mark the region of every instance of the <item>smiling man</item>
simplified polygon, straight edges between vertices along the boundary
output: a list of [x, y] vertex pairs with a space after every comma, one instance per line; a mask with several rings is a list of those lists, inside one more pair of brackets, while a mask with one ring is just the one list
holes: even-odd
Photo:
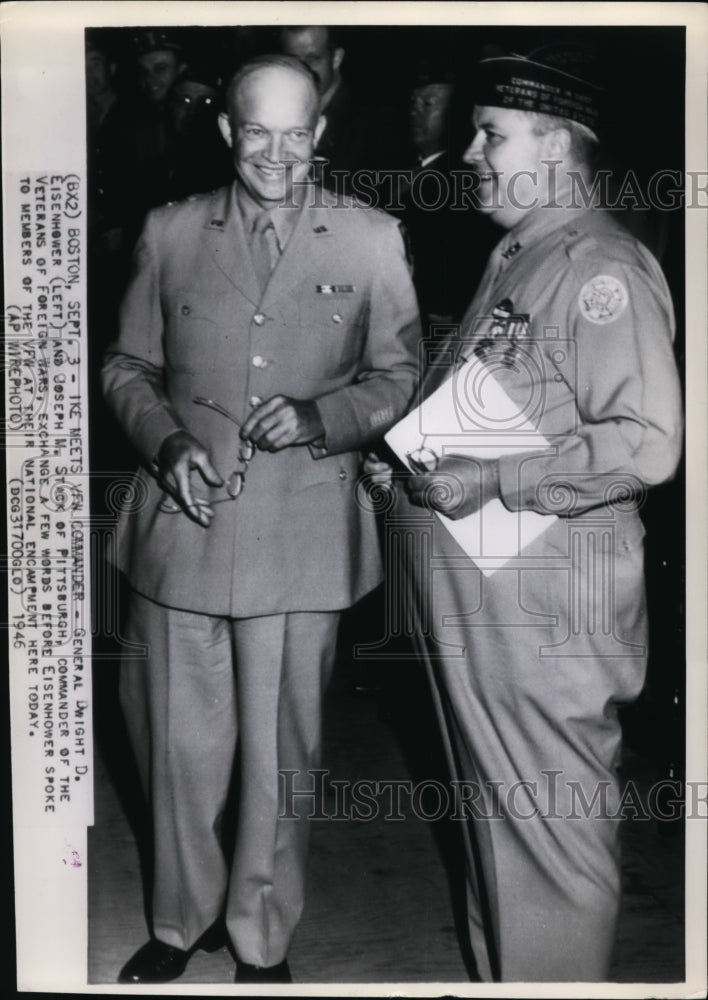
[[[244, 65], [231, 83], [222, 129], [233, 150], [236, 184], [151, 213], [136, 251], [134, 275], [122, 308], [120, 337], [105, 359], [104, 382], [107, 399], [145, 462], [135, 485], [140, 501], [121, 521], [119, 562], [133, 589], [128, 635], [147, 655], [123, 663], [121, 700], [152, 808], [155, 864], [151, 939], [121, 970], [121, 983], [167, 983], [181, 974], [195, 948], [211, 946], [223, 919], [237, 958], [237, 982], [290, 982], [286, 954], [303, 905], [309, 807], [282, 801], [282, 770], [296, 773], [295, 787], [311, 788], [308, 771], [320, 762], [321, 696], [332, 668], [339, 613], [375, 587], [382, 578], [375, 519], [355, 501], [358, 453], [402, 415], [414, 390], [419, 319], [397, 222], [380, 212], [340, 202], [308, 184], [309, 162], [320, 127], [317, 85], [308, 67], [290, 56], [266, 56]], [[219, 833], [238, 745], [238, 811], [235, 850], [225, 857]]]
[[[485, 364], [478, 379], [456, 382], [458, 412], [479, 415], [491, 376], [517, 406], [518, 414], [482, 411], [486, 423], [498, 420], [492, 442], [469, 433], [475, 422], [449, 428], [459, 442], [435, 453], [435, 434], [423, 439], [425, 466], [406, 479], [396, 514], [403, 524], [417, 524], [419, 559], [410, 562], [416, 597], [422, 603], [420, 640], [459, 798], [455, 818], [465, 819], [469, 933], [480, 976], [486, 981], [602, 981], [609, 972], [619, 907], [620, 729], [617, 707], [638, 697], [644, 678], [648, 647], [640, 508], [647, 489], [672, 477], [681, 453], [681, 398], [672, 345], [675, 319], [667, 284], [653, 256], [608, 215], [584, 205], [581, 192], [589, 186], [597, 140], [599, 93], [591, 83], [545, 58], [499, 57], [481, 63], [473, 121], [476, 132], [464, 159], [479, 173], [478, 208], [505, 230], [455, 336], [436, 347], [423, 391], [429, 393], [475, 356]], [[506, 519], [497, 529], [522, 541], [520, 511], [548, 517], [537, 538], [506, 561], [490, 533], [478, 558], [470, 558], [444, 526], [481, 510], [482, 529], [496, 518], [490, 501]], [[539, 429], [549, 446], [521, 449], [525, 422]], [[369, 471], [385, 478], [386, 466], [369, 462]]]

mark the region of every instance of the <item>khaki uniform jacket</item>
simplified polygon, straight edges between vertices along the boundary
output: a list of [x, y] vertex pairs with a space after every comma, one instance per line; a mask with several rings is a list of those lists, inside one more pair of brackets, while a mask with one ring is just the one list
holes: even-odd
[[[420, 537], [411, 570], [427, 619], [419, 630], [421, 655], [426, 660], [453, 777], [469, 790], [482, 790], [465, 826], [468, 854], [468, 911], [471, 942], [482, 978], [509, 981], [601, 981], [607, 978], [619, 901], [618, 824], [574, 812], [573, 785], [582, 789], [587, 802], [604, 788], [611, 816], [621, 796], [615, 767], [622, 734], [616, 706], [638, 697], [646, 673], [647, 629], [640, 508], [645, 489], [672, 476], [681, 453], [682, 422], [680, 386], [672, 349], [674, 317], [668, 288], [656, 260], [605, 213], [539, 210], [506, 235], [492, 255], [475, 298], [462, 321], [460, 336], [439, 350], [439, 367], [430, 366], [425, 392], [449, 374], [456, 356], [478, 355], [550, 445], [543, 451], [507, 454], [499, 460], [501, 500], [508, 509], [557, 513], [558, 519], [519, 555], [491, 576], [483, 576], [433, 514], [428, 521], [400, 495], [397, 517], [417, 517]], [[457, 401], [467, 416], [485, 400], [485, 382], [459, 386]], [[559, 777], [552, 804], [546, 793], [548, 773]], [[533, 792], [521, 807], [514, 796], [521, 787]], [[504, 429], [513, 441], [515, 428], [509, 419]], [[547, 821], [554, 814], [569, 820]]]
[[[103, 375], [106, 398], [145, 462], [136, 479], [132, 508], [121, 517], [117, 562], [137, 591], [159, 603], [196, 612], [242, 617], [311, 610], [335, 610], [351, 605], [380, 582], [381, 570], [374, 515], [356, 501], [358, 451], [382, 435], [405, 411], [416, 384], [419, 318], [403, 244], [396, 222], [384, 213], [350, 204], [334, 206], [331, 195], [313, 187], [265, 292], [260, 293], [233, 187], [151, 212], [136, 250], [134, 273], [122, 306], [119, 338], [107, 354]], [[242, 468], [238, 430], [226, 417], [193, 402], [198, 395], [216, 401], [242, 423], [253, 406], [277, 394], [317, 401], [325, 431], [324, 448], [294, 446], [277, 453], [257, 452], [247, 468], [245, 488], [237, 500], [225, 500], [226, 490], [208, 486], [193, 472], [194, 492], [215, 502], [216, 514], [208, 530], [191, 521], [183, 512], [167, 513], [158, 509], [163, 495], [149, 469], [165, 436], [184, 427], [207, 448], [223, 478]]]

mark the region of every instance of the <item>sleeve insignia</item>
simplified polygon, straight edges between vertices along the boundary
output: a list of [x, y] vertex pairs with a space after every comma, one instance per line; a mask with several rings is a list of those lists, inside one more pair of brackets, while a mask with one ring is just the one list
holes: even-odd
[[616, 277], [608, 275], [597, 275], [585, 284], [579, 293], [578, 304], [582, 316], [591, 322], [600, 325], [610, 323], [620, 316], [627, 306], [629, 299], [627, 289]]

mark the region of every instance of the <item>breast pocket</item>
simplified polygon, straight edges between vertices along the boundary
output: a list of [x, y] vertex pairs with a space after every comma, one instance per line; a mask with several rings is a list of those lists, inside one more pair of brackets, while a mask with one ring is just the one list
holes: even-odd
[[303, 295], [299, 304], [299, 312], [301, 336], [309, 347], [308, 356], [321, 373], [330, 376], [340, 374], [354, 365], [361, 355], [364, 346], [365, 320], [363, 305], [354, 294], [333, 295], [318, 293], [314, 295]]
[[186, 295], [183, 300], [172, 306], [167, 317], [165, 350], [168, 362], [173, 369], [190, 371], [211, 370], [219, 371], [232, 355], [235, 330], [235, 318], [233, 309], [229, 310], [224, 300], [217, 297], [209, 302]]

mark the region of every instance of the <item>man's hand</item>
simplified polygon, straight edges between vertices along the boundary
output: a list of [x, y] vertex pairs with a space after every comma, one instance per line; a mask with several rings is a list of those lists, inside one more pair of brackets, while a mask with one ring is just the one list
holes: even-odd
[[387, 486], [391, 484], [393, 471], [391, 466], [387, 462], [381, 461], [375, 453], [369, 452], [363, 462], [362, 469], [364, 474], [370, 477], [370, 483], [374, 486]]
[[205, 499], [193, 495], [190, 486], [190, 473], [192, 469], [198, 469], [204, 481], [213, 486], [223, 485], [222, 479], [211, 463], [209, 455], [205, 448], [186, 431], [180, 430], [170, 435], [163, 441], [158, 453], [157, 462], [158, 481], [162, 488], [172, 496], [190, 518], [205, 528], [209, 526], [214, 515], [213, 509]]
[[405, 481], [405, 488], [411, 503], [431, 509], [443, 514], [453, 520], [461, 519], [477, 511], [489, 501], [500, 496], [498, 464], [496, 460], [444, 455], [440, 460], [437, 471], [413, 474]]
[[310, 443], [324, 436], [324, 429], [317, 406], [315, 401], [297, 400], [278, 395], [264, 402], [254, 409], [242, 426], [240, 434], [244, 440], [250, 439], [260, 450], [274, 452], [293, 445], [302, 445]]

